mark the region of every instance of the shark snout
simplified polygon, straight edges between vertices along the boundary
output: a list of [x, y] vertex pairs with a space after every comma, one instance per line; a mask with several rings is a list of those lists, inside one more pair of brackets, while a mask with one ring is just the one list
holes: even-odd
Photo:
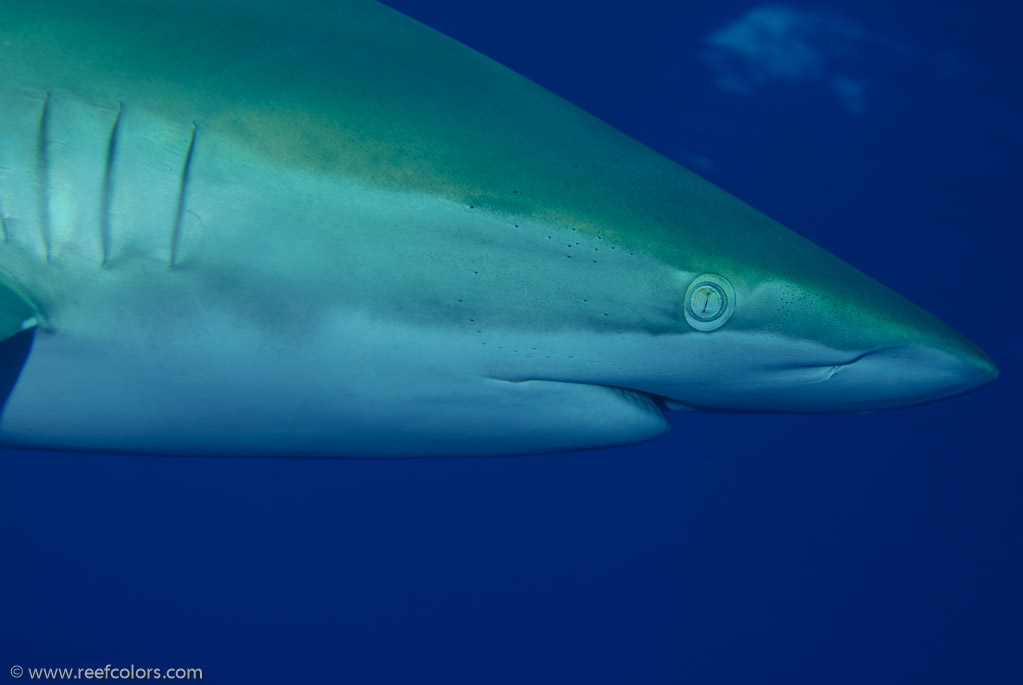
[[960, 353], [956, 356], [961, 367], [961, 374], [968, 383], [968, 390], [976, 389], [987, 385], [995, 381], [999, 375], [999, 370], [995, 361], [981, 349], [971, 343], [974, 349], [964, 354]]
[[[998, 376], [998, 366], [980, 347], [949, 324], [866, 276], [849, 268], [840, 284], [832, 288], [798, 289], [800, 306], [795, 315], [769, 321], [779, 327], [779, 342], [768, 356], [777, 362], [775, 380], [764, 384], [775, 387], [776, 411], [875, 411], [922, 404], [963, 394], [992, 383]], [[784, 299], [783, 294], [773, 289], [764, 289], [763, 303]]]
[[889, 409], [926, 403], [966, 393], [989, 384], [997, 378], [998, 370], [994, 360], [970, 342], [971, 349], [964, 350], [961, 345], [945, 346], [922, 343], [884, 346], [864, 353], [850, 361], [818, 367], [819, 396], [817, 400], [820, 410], [865, 411]]
[[963, 394], [992, 383], [998, 376], [997, 364], [978, 346], [943, 321], [891, 292], [868, 283], [871, 298], [842, 299], [833, 293], [815, 296], [806, 292], [798, 315], [779, 316], [769, 304], [783, 299], [770, 289], [764, 289], [734, 318], [742, 323], [732, 332], [727, 325], [710, 333], [696, 332], [684, 338], [685, 351], [679, 358], [690, 361], [678, 375], [683, 381], [673, 387], [655, 386], [650, 391], [667, 401], [668, 408], [714, 411], [793, 412], [825, 413], [878, 411], [922, 404]]
[[990, 384], [998, 378], [998, 367], [994, 360], [975, 343], [946, 322], [899, 297], [897, 302], [886, 301], [893, 308], [881, 310], [888, 321], [900, 321], [902, 325], [882, 326], [876, 331], [879, 339], [889, 343], [863, 355], [854, 365], [867, 382], [872, 384], [881, 395], [877, 408], [884, 409], [914, 405], [960, 395]]

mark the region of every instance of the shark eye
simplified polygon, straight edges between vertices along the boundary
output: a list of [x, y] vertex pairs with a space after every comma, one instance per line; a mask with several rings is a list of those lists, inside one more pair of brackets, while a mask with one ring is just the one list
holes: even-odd
[[719, 275], [711, 273], [706, 273], [697, 277], [688, 287], [685, 296], [685, 318], [692, 328], [701, 331], [711, 331], [723, 326], [733, 314], [735, 305], [735, 296], [733, 287], [726, 279]]

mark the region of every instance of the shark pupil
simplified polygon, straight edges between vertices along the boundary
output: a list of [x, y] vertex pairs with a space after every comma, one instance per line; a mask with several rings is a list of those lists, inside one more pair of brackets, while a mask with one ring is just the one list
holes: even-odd
[[703, 283], [698, 286], [693, 294], [693, 312], [696, 317], [702, 320], [711, 320], [721, 315], [724, 309], [724, 295], [720, 288], [713, 284], [707, 283]]
[[691, 307], [693, 316], [702, 321], [710, 321], [721, 316], [725, 308], [725, 296], [720, 287], [711, 283], [701, 283], [694, 290], [691, 297]]

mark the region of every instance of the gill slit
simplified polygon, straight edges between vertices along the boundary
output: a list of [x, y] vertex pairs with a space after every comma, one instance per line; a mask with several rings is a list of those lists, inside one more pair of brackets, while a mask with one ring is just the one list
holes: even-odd
[[50, 108], [51, 94], [47, 91], [40, 118], [37, 135], [37, 166], [36, 170], [37, 180], [40, 191], [38, 202], [38, 223], [46, 260], [50, 261], [51, 254], [50, 235], [51, 231], [50, 226], [51, 221], [49, 201], [50, 189], [48, 143]]
[[124, 105], [120, 102], [115, 120], [110, 131], [105, 164], [105, 171], [102, 191], [100, 220], [101, 266], [106, 266], [111, 253], [112, 218], [111, 214], [112, 202], [114, 161], [117, 149], [118, 136]]
[[197, 124], [193, 121], [193, 128], [189, 145], [182, 170], [176, 216], [171, 238], [169, 267], [173, 268], [176, 264], [178, 248], [187, 199], [187, 194], [190, 177], [190, 170], [196, 144], [197, 134]]

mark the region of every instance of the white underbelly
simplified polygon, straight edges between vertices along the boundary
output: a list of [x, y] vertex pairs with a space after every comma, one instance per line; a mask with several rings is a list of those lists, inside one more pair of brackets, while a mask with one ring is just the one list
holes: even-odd
[[[661, 435], [668, 427], [659, 409], [645, 396], [602, 386], [546, 380], [506, 380], [493, 373], [512, 368], [518, 355], [525, 366], [531, 356], [551, 352], [540, 339], [529, 349], [501, 351], [496, 356], [480, 351], [484, 341], [435, 330], [414, 328], [357, 315], [338, 316], [318, 331], [296, 337], [283, 345], [269, 344], [243, 329], [221, 330], [219, 337], [149, 338], [144, 347], [130, 334], [97, 345], [57, 333], [40, 335], [0, 421], [0, 436], [5, 444], [33, 448], [166, 454], [278, 456], [419, 456], [523, 454], [624, 444]], [[491, 340], [495, 349], [520, 336], [496, 334]]]

